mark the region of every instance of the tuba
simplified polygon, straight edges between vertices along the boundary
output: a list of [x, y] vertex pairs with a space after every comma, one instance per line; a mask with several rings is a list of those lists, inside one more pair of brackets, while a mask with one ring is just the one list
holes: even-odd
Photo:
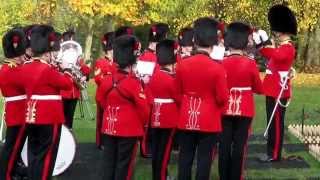
[[82, 49], [80, 45], [80, 44], [75, 41], [71, 40], [61, 43], [61, 46], [56, 63], [60, 64], [61, 69], [67, 69], [71, 71], [71, 73], [76, 81], [76, 82], [80, 89], [83, 89], [87, 87], [86, 77], [82, 74], [80, 64], [80, 59], [82, 55]]

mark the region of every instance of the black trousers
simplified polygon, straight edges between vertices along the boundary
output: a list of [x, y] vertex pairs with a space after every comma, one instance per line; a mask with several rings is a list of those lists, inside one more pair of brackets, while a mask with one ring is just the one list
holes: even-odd
[[152, 128], [152, 174], [153, 180], [166, 180], [167, 176], [167, 168], [170, 157], [175, 131], [174, 129], [173, 129]]
[[61, 124], [51, 125], [43, 125], [27, 124], [28, 148], [28, 179], [33, 180], [49, 180], [51, 179], [55, 163], [60, 139], [61, 131]]
[[103, 135], [104, 151], [104, 168], [103, 180], [131, 180], [132, 178], [135, 161], [138, 144], [138, 137], [118, 137], [106, 135]]
[[72, 129], [73, 125], [73, 121], [76, 108], [76, 107], [78, 100], [79, 99], [63, 99], [63, 105], [65, 121], [65, 125], [70, 129]]
[[[274, 160], [281, 160], [281, 153], [283, 144], [284, 128], [284, 123], [286, 108], [279, 105], [278, 106], [273, 117], [273, 119], [270, 127], [268, 132], [267, 149], [267, 155]], [[266, 103], [267, 123], [268, 123], [275, 105], [276, 101], [276, 99], [272, 97], [266, 97]], [[280, 100], [282, 104], [286, 104], [288, 100], [288, 99], [284, 98]]]
[[180, 136], [180, 149], [178, 165], [178, 180], [192, 180], [192, 170], [193, 160], [197, 151], [197, 161], [196, 180], [209, 180], [210, 176], [210, 171], [213, 157], [213, 148], [217, 142], [217, 138], [218, 134], [216, 133], [209, 133], [190, 131], [180, 131], [179, 138]]
[[99, 149], [102, 145], [102, 135], [101, 131], [103, 119], [103, 109], [97, 102], [96, 105], [96, 145]]
[[222, 124], [223, 126], [223, 132], [221, 133], [219, 147], [219, 170], [220, 180], [239, 180], [243, 179], [242, 174], [247, 148], [247, 142], [249, 133], [250, 125], [251, 127], [252, 118], [237, 116], [223, 116]]
[[25, 126], [13, 126], [11, 127], [7, 127], [6, 134], [6, 140], [4, 145], [0, 154], [0, 179], [3, 180], [11, 180], [12, 176], [16, 169], [15, 169], [17, 165], [17, 161], [20, 159], [23, 146], [25, 142], [26, 136]]

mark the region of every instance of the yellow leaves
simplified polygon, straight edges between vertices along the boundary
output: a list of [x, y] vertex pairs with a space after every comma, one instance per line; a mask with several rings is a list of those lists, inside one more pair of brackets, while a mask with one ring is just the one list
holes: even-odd
[[318, 74], [312, 74], [298, 73], [295, 79], [292, 80], [293, 85], [296, 86], [300, 86], [300, 87], [302, 86], [315, 87], [320, 85], [320, 75]]
[[135, 25], [142, 24], [146, 22], [145, 18], [139, 14], [142, 11], [143, 5], [141, 0], [116, 0], [112, 1], [108, 0], [69, 0], [67, 2], [73, 11], [74, 11], [82, 15], [93, 17], [98, 16], [112, 16], [118, 19], [128, 21]]
[[93, 16], [101, 14], [101, 10], [106, 2], [108, 1], [104, 0], [69, 0], [65, 2], [68, 3], [72, 10], [80, 14], [91, 16]]
[[31, 18], [34, 12], [35, 6], [35, 5], [32, 0], [26, 0], [22, 1], [16, 0], [11, 0], [9, 1], [4, 1], [0, 3], [0, 25], [1, 23], [0, 32], [0, 36], [10, 28], [18, 24], [23, 25], [27, 24]]
[[293, 0], [289, 0], [288, 2], [290, 7], [296, 14], [298, 22], [298, 28], [300, 32], [303, 31], [310, 31], [314, 30], [315, 26], [319, 23], [320, 11], [320, 1], [314, 0], [305, 0], [301, 1]]

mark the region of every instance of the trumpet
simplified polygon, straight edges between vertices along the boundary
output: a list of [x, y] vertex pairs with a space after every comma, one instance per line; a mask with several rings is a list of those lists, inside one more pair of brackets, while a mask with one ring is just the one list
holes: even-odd
[[72, 65], [71, 68], [71, 73], [73, 76], [76, 83], [80, 89], [84, 89], [87, 88], [87, 77], [84, 75], [83, 74], [81, 71], [81, 70], [80, 66]]

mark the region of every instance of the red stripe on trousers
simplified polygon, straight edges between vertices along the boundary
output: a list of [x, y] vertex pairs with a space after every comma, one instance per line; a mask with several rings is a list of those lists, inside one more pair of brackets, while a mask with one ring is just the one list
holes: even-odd
[[212, 160], [213, 162], [218, 154], [217, 146], [216, 144], [213, 148], [212, 153]]
[[131, 158], [129, 164], [128, 173], [126, 179], [127, 180], [131, 180], [131, 178], [133, 174], [133, 170], [135, 162], [135, 159], [137, 151], [138, 143], [136, 143], [132, 152]]
[[19, 130], [16, 142], [15, 142], [13, 151], [12, 152], [9, 159], [7, 172], [6, 173], [6, 180], [11, 180], [11, 175], [13, 168], [15, 164], [15, 162], [17, 155], [19, 152], [18, 153], [19, 147], [20, 147], [22, 142], [21, 143], [25, 129], [25, 125], [23, 125]]
[[101, 111], [102, 109], [97, 101], [96, 102], [97, 107], [96, 108], [97, 112], [96, 116], [97, 120], [96, 125], [96, 145], [99, 146], [101, 145], [101, 136], [102, 122]]
[[55, 141], [57, 141], [58, 129], [58, 125], [53, 125], [53, 140], [51, 145], [50, 146], [45, 158], [44, 167], [42, 173], [43, 173], [42, 176], [42, 180], [47, 180], [48, 175], [51, 163], [52, 163], [52, 154], [53, 149], [55, 146], [57, 142]]
[[276, 111], [275, 122], [275, 128], [276, 136], [274, 148], [273, 155], [273, 159], [276, 159], [274, 160], [278, 159], [278, 155], [280, 142], [280, 111], [279, 113], [280, 109], [278, 107]]
[[168, 162], [170, 158], [171, 150], [173, 139], [174, 133], [175, 135], [175, 130], [171, 130], [170, 136], [169, 137], [168, 142], [165, 149], [165, 153], [162, 161], [161, 172], [161, 180], [166, 180], [166, 176], [167, 170]]
[[145, 128], [145, 132], [141, 141], [141, 145], [142, 153], [145, 157], [148, 153], [147, 152], [147, 143], [148, 137], [147, 139], [148, 133], [148, 128]]

